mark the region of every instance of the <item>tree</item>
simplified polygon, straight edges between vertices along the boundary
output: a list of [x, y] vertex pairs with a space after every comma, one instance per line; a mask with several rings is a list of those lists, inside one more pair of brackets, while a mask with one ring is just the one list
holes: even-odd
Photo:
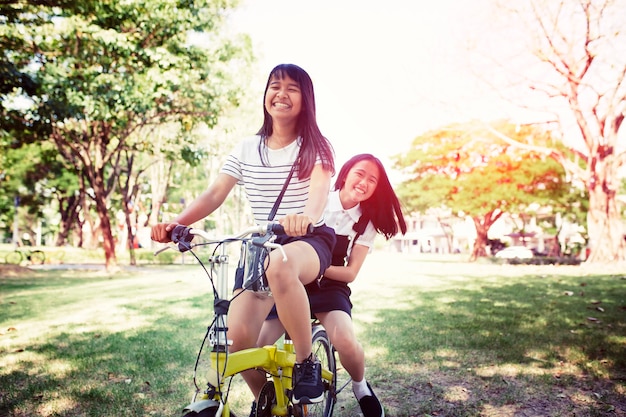
[[[196, 1], [154, 0], [127, 2], [110, 0], [99, 2], [77, 2], [65, 1], [6, 5], [1, 8], [6, 23], [2, 59], [11, 74], [16, 73], [14, 87], [9, 93], [3, 92], [3, 102], [18, 96], [27, 96], [32, 104], [25, 109], [5, 109], [3, 121], [8, 121], [15, 137], [25, 139], [19, 132], [33, 126], [44, 126], [33, 131], [28, 140], [52, 140], [65, 160], [85, 179], [98, 215], [107, 269], [116, 265], [115, 247], [110, 218], [110, 197], [117, 186], [124, 154], [138, 152], [152, 154], [162, 151], [152, 145], [149, 134], [154, 126], [169, 123], [179, 124], [176, 135], [169, 137], [170, 141], [194, 147], [192, 131], [196, 124], [215, 125], [224, 109], [236, 105], [241, 94], [230, 76], [250, 60], [248, 39], [230, 40], [219, 36], [225, 16], [236, 1], [200, 0]], [[193, 32], [204, 32], [208, 41], [203, 47], [188, 43], [188, 35]], [[26, 91], [24, 80], [36, 86]]]
[[[430, 208], [444, 207], [462, 215], [470, 216], [474, 223], [477, 235], [472, 251], [471, 261], [485, 255], [489, 229], [504, 213], [521, 213], [532, 203], [547, 205], [567, 188], [564, 172], [561, 166], [541, 153], [522, 150], [505, 142], [494, 135], [480, 123], [453, 124], [439, 130], [429, 132], [414, 139], [408, 152], [395, 157], [395, 167], [404, 172], [408, 178], [398, 186], [398, 194], [408, 209], [422, 212]], [[528, 126], [518, 126], [502, 122], [496, 125], [498, 130], [506, 132], [513, 137], [537, 143], [545, 143], [551, 140], [547, 133]]]
[[[612, 262], [626, 259], [626, 248], [621, 211], [617, 198], [626, 157], [625, 135], [622, 125], [626, 112], [626, 4], [623, 0], [526, 0], [506, 3], [492, 19], [492, 23], [500, 26], [489, 32], [489, 40], [480, 43], [493, 50], [500, 50], [500, 44], [505, 44], [508, 55], [488, 64], [498, 73], [489, 72], [489, 80], [503, 80], [492, 85], [515, 103], [550, 116], [548, 120], [570, 152], [566, 153], [555, 147], [525, 147], [549, 156], [563, 165], [569, 174], [583, 183], [589, 195], [589, 208], [587, 218], [590, 252], [588, 262]], [[515, 140], [500, 131], [501, 137], [513, 145]], [[510, 6], [509, 14], [502, 12]]]
[[[0, 167], [0, 205], [3, 209], [0, 216], [0, 223], [6, 224], [18, 217], [18, 229], [25, 231], [31, 235], [38, 244], [41, 240], [42, 233], [53, 233], [51, 229], [44, 224], [43, 230], [39, 227], [42, 219], [42, 214], [52, 201], [67, 193], [73, 193], [76, 189], [71, 181], [75, 180], [75, 176], [71, 175], [58, 157], [58, 153], [50, 142], [35, 142], [15, 148], [9, 147], [4, 147]], [[15, 243], [19, 243], [19, 239], [14, 236]]]
[[[0, 190], [0, 205], [2, 209], [0, 216], [0, 222], [10, 227], [18, 222], [18, 229], [33, 234], [34, 225], [29, 223], [27, 219], [34, 217], [40, 212], [42, 203], [41, 195], [32, 191], [40, 180], [39, 170], [42, 166], [42, 149], [34, 143], [30, 145], [19, 149], [7, 148], [3, 153], [0, 174], [0, 182], [2, 186]], [[15, 244], [20, 244], [20, 237], [15, 235], [15, 229], [11, 239]]]

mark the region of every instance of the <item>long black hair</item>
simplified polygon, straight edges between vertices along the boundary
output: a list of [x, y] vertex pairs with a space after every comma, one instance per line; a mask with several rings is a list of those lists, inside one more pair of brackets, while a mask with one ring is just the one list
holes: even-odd
[[[401, 205], [391, 185], [384, 167], [380, 160], [371, 154], [358, 154], [349, 159], [341, 168], [337, 177], [334, 188], [336, 190], [341, 190], [345, 184], [346, 177], [354, 165], [362, 161], [369, 161], [375, 164], [378, 168], [380, 174], [377, 185], [374, 192], [371, 197], [359, 203], [362, 210], [362, 214], [361, 218], [371, 221], [377, 231], [389, 239], [398, 233], [398, 229], [402, 231], [402, 234], [406, 234], [407, 228], [401, 208]], [[366, 225], [366, 221], [362, 224]]]
[[323, 136], [317, 124], [314, 90], [312, 80], [306, 71], [294, 64], [279, 64], [269, 74], [263, 98], [264, 122], [257, 134], [261, 136], [260, 151], [266, 138], [273, 134], [273, 123], [272, 118], [265, 108], [265, 99], [270, 82], [273, 78], [282, 79], [287, 76], [297, 82], [300, 88], [302, 96], [302, 109], [298, 117], [297, 126], [298, 134], [302, 140], [299, 157], [297, 163], [298, 178], [309, 178], [318, 156], [324, 168], [331, 171], [334, 176], [334, 152], [332, 146], [327, 138]]

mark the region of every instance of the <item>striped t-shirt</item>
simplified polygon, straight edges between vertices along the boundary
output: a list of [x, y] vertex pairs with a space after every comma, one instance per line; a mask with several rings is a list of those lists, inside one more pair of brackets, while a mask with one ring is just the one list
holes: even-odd
[[[267, 163], [263, 164], [259, 151], [260, 136], [254, 136], [244, 140], [235, 147], [233, 151], [227, 158], [225, 163], [220, 172], [232, 176], [238, 180], [238, 184], [243, 186], [254, 216], [255, 222], [260, 223], [267, 222], [269, 214], [280, 193], [299, 152], [301, 139], [296, 140], [286, 147], [279, 149], [270, 149], [263, 145], [261, 150]], [[308, 197], [310, 178], [304, 179], [299, 179], [295, 171], [276, 212], [275, 220], [291, 213], [303, 213]], [[323, 222], [323, 217], [316, 222], [315, 226], [320, 226]]]

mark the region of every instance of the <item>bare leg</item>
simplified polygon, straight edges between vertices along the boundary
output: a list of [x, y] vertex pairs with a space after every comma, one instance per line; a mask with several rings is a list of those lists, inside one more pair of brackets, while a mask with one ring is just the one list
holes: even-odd
[[260, 295], [250, 291], [244, 291], [231, 302], [227, 321], [228, 329], [228, 339], [232, 340], [232, 344], [229, 349], [232, 353], [247, 348], [255, 347], [264, 319], [271, 309], [273, 302], [271, 297]]
[[266, 272], [280, 320], [293, 341], [296, 352], [296, 361], [301, 363], [311, 355], [311, 341], [310, 310], [308, 297], [303, 284], [307, 284], [313, 281], [319, 273], [319, 260], [315, 251], [312, 246], [305, 242], [297, 241], [283, 246], [288, 258], [287, 262], [282, 262], [282, 255], [277, 251], [270, 253], [270, 263]]
[[363, 381], [365, 370], [365, 360], [364, 351], [361, 345], [356, 338], [351, 318], [348, 314], [342, 311], [337, 310], [325, 313], [318, 313], [316, 315], [324, 327], [331, 342], [335, 346], [342, 364], [354, 381]]
[[[278, 319], [274, 319], [270, 320], [267, 320], [263, 323], [260, 335], [257, 342], [257, 346], [260, 347], [273, 344], [277, 341], [284, 332], [284, 328]], [[255, 370], [252, 370], [241, 373], [244, 379], [254, 395], [255, 399], [257, 398], [263, 386], [267, 380], [263, 373]]]
[[283, 326], [279, 319], [270, 319], [265, 321], [262, 326], [261, 332], [259, 338], [257, 342], [257, 346], [262, 347], [262, 346], [274, 344], [283, 334], [285, 331]]
[[242, 372], [241, 374], [244, 380], [247, 384], [255, 398], [255, 402], [258, 398], [260, 392], [267, 380], [266, 375], [261, 371], [252, 369]]

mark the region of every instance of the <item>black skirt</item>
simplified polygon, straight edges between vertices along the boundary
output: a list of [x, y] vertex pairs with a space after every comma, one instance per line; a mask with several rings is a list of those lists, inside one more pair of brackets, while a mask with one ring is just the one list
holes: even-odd
[[[338, 310], [346, 312], [351, 317], [352, 304], [350, 300], [351, 290], [347, 283], [333, 280], [322, 276], [322, 278], [311, 283], [305, 286], [309, 299], [311, 314], [313, 319], [316, 313], [323, 313]], [[348, 236], [336, 235], [336, 241], [332, 255], [332, 265], [341, 266], [345, 265], [345, 261], [349, 240]], [[275, 306], [274, 306], [267, 319], [273, 319], [278, 317]]]

